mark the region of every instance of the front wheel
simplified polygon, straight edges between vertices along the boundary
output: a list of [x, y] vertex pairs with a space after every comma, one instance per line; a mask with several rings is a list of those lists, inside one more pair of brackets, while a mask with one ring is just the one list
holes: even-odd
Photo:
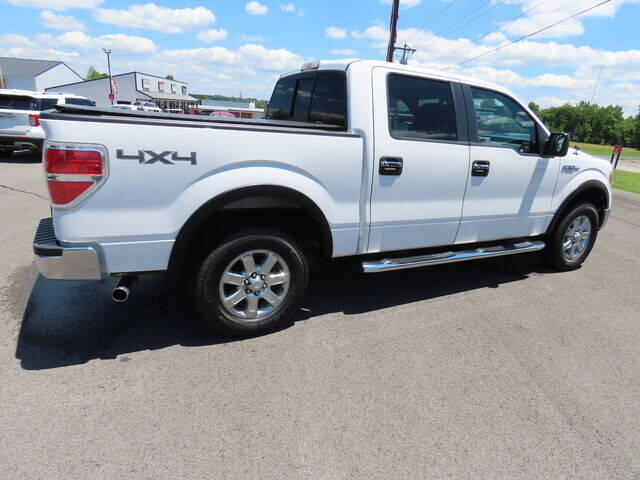
[[308, 281], [308, 266], [305, 256], [295, 242], [280, 232], [267, 230], [246, 231], [230, 238], [208, 255], [197, 270], [195, 284], [195, 300], [198, 311], [209, 327], [222, 334], [232, 336], [252, 336], [272, 331], [289, 323], [302, 304]]
[[599, 217], [596, 209], [591, 203], [582, 203], [577, 205], [564, 215], [551, 234], [547, 248], [544, 253], [546, 262], [550, 266], [557, 269], [566, 271], [578, 269], [589, 255], [595, 243], [599, 226]]

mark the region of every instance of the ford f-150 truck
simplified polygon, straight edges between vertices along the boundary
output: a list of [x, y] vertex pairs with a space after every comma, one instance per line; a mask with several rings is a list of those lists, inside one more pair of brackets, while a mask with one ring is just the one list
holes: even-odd
[[569, 152], [568, 134], [550, 132], [529, 108], [508, 90], [484, 81], [383, 62], [355, 61], [317, 62], [283, 74], [276, 84], [264, 119], [247, 120], [64, 106], [42, 113], [40, 119], [45, 132], [44, 169], [52, 205], [52, 218], [41, 220], [34, 242], [35, 260], [42, 275], [53, 279], [96, 280], [119, 275], [114, 300], [125, 300], [135, 278], [149, 272], [189, 272], [197, 311], [212, 328], [227, 335], [252, 335], [269, 331], [290, 321], [303, 302], [310, 266], [317, 258], [360, 256], [364, 272], [371, 273], [537, 251], [555, 269], [570, 270], [579, 267], [589, 254], [611, 210], [610, 164], [576, 150]]

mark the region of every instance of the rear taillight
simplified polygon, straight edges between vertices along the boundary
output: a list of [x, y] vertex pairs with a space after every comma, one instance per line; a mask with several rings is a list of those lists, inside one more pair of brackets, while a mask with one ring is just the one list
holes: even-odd
[[96, 188], [106, 177], [106, 155], [103, 147], [84, 146], [78, 147], [64, 145], [59, 146], [46, 143], [44, 150], [44, 163], [45, 175], [52, 204], [56, 206], [70, 206], [78, 202]]
[[39, 115], [35, 114], [30, 114], [29, 117], [29, 122], [30, 126], [40, 126]]

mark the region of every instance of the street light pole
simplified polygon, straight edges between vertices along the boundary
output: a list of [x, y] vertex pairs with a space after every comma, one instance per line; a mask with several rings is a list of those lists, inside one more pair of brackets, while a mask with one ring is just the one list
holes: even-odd
[[109, 79], [110, 95], [109, 97], [111, 101], [112, 106], [114, 102], [113, 86], [111, 74], [110, 62], [110, 58], [111, 50], [109, 49], [103, 48], [102, 50], [106, 53], [107, 57], [108, 65], [108, 75]]

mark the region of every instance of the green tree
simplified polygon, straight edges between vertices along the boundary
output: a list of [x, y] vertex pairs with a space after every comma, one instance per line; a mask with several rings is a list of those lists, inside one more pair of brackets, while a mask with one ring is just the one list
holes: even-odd
[[164, 78], [171, 80], [175, 80], [173, 76], [174, 75], [166, 75], [166, 77]]
[[100, 73], [94, 66], [90, 66], [88, 70], [86, 77], [85, 75], [85, 80], [90, 80], [107, 77], [109, 75], [102, 73]]
[[540, 113], [540, 109], [539, 105], [532, 101], [528, 103], [528, 105], [531, 110], [537, 115], [541, 114]]

